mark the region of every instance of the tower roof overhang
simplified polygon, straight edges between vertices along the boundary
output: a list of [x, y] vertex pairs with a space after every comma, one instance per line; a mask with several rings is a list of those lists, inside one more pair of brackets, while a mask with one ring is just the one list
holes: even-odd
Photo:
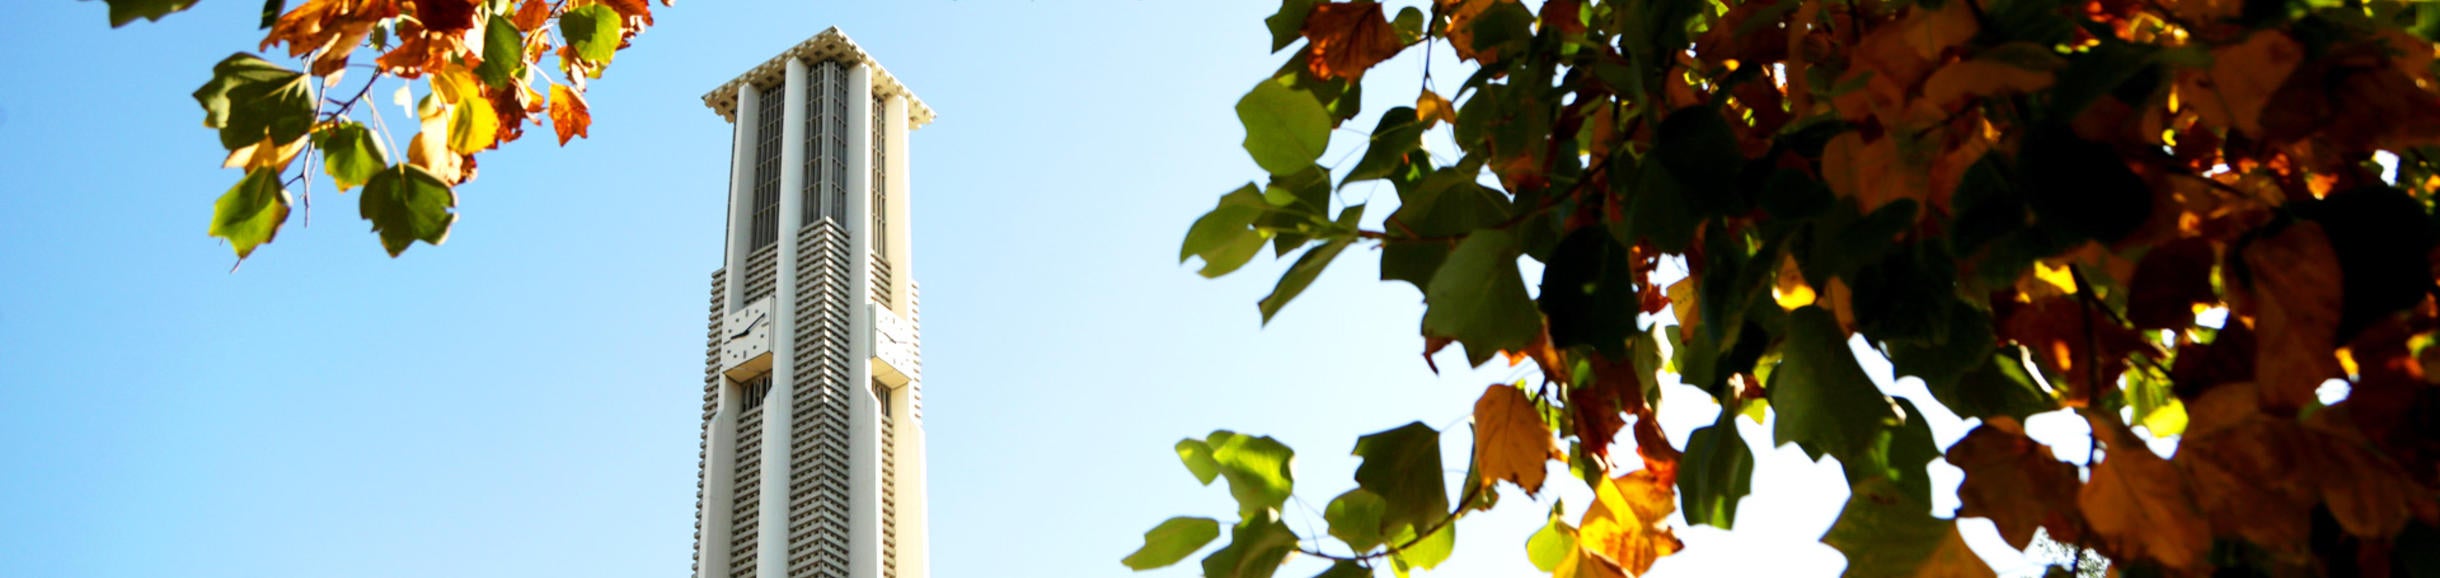
[[930, 123], [935, 117], [934, 111], [853, 41], [836, 27], [830, 27], [764, 62], [745, 73], [725, 83], [702, 97], [707, 107], [734, 123], [738, 88], [745, 85], [766, 86], [785, 82], [786, 63], [792, 58], [812, 63], [835, 61], [866, 66], [872, 70], [873, 90], [876, 96], [904, 96], [907, 103], [909, 130], [914, 130]]

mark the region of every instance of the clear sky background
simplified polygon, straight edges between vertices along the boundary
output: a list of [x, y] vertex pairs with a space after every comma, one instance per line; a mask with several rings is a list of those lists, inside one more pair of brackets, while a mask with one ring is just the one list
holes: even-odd
[[[689, 1], [671, 9], [594, 84], [592, 138], [557, 148], [547, 127], [483, 159], [479, 178], [460, 189], [461, 218], [448, 244], [386, 259], [348, 195], [316, 187], [313, 206], [234, 274], [229, 249], [204, 234], [213, 200], [236, 180], [189, 94], [229, 52], [254, 47], [259, 1], [204, 0], [192, 11], [111, 31], [101, 2], [12, 0], [0, 16], [0, 577], [671, 577], [689, 572], [707, 278], [720, 261], [730, 127], [700, 103], [702, 93], [827, 26], [840, 26], [941, 114], [912, 137], [915, 276], [924, 286], [932, 551], [935, 576], [1119, 576], [1142, 531], [1171, 515], [1231, 516], [1226, 491], [1198, 486], [1169, 450], [1174, 441], [1220, 428], [1277, 436], [1298, 450], [1298, 530], [1319, 535], [1315, 508], [1352, 485], [1354, 437], [1416, 420], [1449, 431], [1449, 478], [1464, 472], [1464, 419], [1484, 385], [1519, 375], [1505, 366], [1433, 375], [1418, 358], [1420, 295], [1408, 285], [1377, 282], [1376, 253], [1354, 250], [1266, 328], [1254, 307], [1285, 264], [1262, 259], [1227, 279], [1205, 281], [1175, 262], [1177, 240], [1218, 195], [1261, 173], [1242, 152], [1234, 101], [1287, 57], [1267, 53], [1269, 2]], [[1767, 452], [1735, 532], [1682, 531], [1690, 550], [1662, 562], [1653, 575], [1836, 575], [1844, 561], [1816, 540], [1845, 500], [1837, 465], [1766, 447], [1769, 429], [1747, 422], [1743, 436]], [[1461, 525], [1458, 554], [1435, 577], [1529, 574], [1522, 546], [1545, 510], [1512, 493], [1498, 513]], [[1411, 53], [1374, 72], [1361, 128], [1379, 111], [1412, 101], [1422, 62]], [[1687, 389], [1663, 412], [1678, 440], [1716, 410]], [[2033, 570], [1977, 520], [1967, 523], [1977, 549], [2006, 572]], [[1386, 216], [1395, 193], [1361, 185], [1341, 194]], [[1937, 466], [1941, 515], [1954, 509], [1955, 469]], [[1927, 416], [1944, 444], [1971, 427], [1946, 414]], [[1553, 493], [1579, 512], [1590, 495], [1569, 487]], [[1890, 384], [1933, 408], [1918, 381]], [[1354, 134], [1341, 131], [1327, 162], [1352, 149]], [[1193, 559], [1151, 576], [1194, 576]], [[1450, 90], [1464, 72], [1448, 66], [1436, 74]], [[1281, 575], [1319, 570], [1305, 559]]]

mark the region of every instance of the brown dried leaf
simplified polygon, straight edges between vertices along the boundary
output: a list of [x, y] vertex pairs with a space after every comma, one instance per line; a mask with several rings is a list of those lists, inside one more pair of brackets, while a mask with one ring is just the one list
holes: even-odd
[[2278, 232], [2246, 243], [2241, 254], [2248, 282], [2229, 290], [2233, 312], [2253, 318], [2253, 329], [2260, 343], [2255, 373], [2264, 407], [2285, 416], [2315, 400], [2316, 390], [2326, 380], [2341, 375], [2341, 368], [2334, 354], [2337, 326], [2341, 316], [2342, 293], [2338, 258], [2318, 223], [2297, 220]]
[[551, 88], [551, 94], [549, 100], [549, 115], [561, 146], [565, 146], [571, 139], [585, 137], [590, 123], [589, 110], [581, 95], [564, 85], [554, 83]]
[[2027, 437], [2014, 419], [2001, 416], [1974, 429], [1946, 452], [1946, 460], [1964, 471], [1965, 477], [1958, 490], [1961, 517], [1982, 517], [1991, 519], [2009, 544], [2018, 549], [2027, 548], [2037, 528], [2049, 527], [2055, 540], [2075, 535], [2079, 525], [2077, 496], [2082, 484], [2075, 466], [2056, 460], [2049, 448]]
[[1384, 15], [1378, 2], [1362, 1], [1358, 2], [1334, 2], [1315, 5], [1305, 20], [1302, 34], [1308, 40], [1309, 48], [1306, 52], [1308, 69], [1316, 76], [1325, 79], [1358, 79], [1372, 66], [1400, 52], [1404, 47]]
[[2119, 557], [2152, 559], [2177, 570], [2191, 571], [2203, 568], [2211, 539], [2208, 523], [2196, 507], [2191, 490], [2176, 468], [2149, 450], [2116, 416], [2101, 412], [2085, 412], [2096, 437], [2108, 451], [2105, 459], [2093, 465], [2089, 481], [2078, 494], [2078, 506], [2094, 534], [2108, 546], [2105, 550]]

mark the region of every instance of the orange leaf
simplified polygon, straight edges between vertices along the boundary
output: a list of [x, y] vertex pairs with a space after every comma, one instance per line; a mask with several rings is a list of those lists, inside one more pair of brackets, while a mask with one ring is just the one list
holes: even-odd
[[1475, 465], [1485, 485], [1501, 479], [1517, 484], [1530, 495], [1537, 494], [1544, 481], [1547, 461], [1563, 459], [1556, 442], [1531, 401], [1515, 386], [1494, 383], [1478, 400], [1474, 407]]
[[2004, 308], [2000, 328], [2005, 336], [2029, 348], [2036, 363], [2057, 381], [2063, 383], [2072, 395], [2071, 404], [2080, 404], [2098, 397], [2115, 385], [2118, 376], [2125, 370], [2127, 354], [2150, 347], [2137, 333], [2116, 323], [2104, 313], [2088, 310], [2075, 295], [2058, 295]]
[[2048, 71], [2031, 69], [1987, 59], [1959, 60], [1941, 68], [1928, 78], [1923, 89], [1923, 98], [1933, 105], [1945, 110], [1963, 104], [1972, 99], [1990, 96], [2034, 92], [2048, 87], [2053, 81], [2053, 74]]
[[1961, 503], [1958, 516], [1990, 518], [2010, 545], [2019, 549], [2027, 548], [2037, 528], [2050, 528], [2053, 539], [2072, 540], [2078, 526], [2076, 497], [2082, 484], [2076, 467], [2054, 458], [2049, 448], [2027, 437], [2013, 418], [1999, 416], [1972, 431], [1947, 451], [1946, 460], [1964, 470], [1965, 477], [1957, 492]]
[[567, 86], [554, 83], [551, 88], [551, 94], [549, 100], [549, 114], [561, 146], [565, 146], [572, 138], [586, 137], [590, 121], [589, 111], [581, 96]]
[[1416, 111], [1417, 119], [1425, 123], [1425, 128], [1429, 129], [1439, 122], [1446, 122], [1452, 125], [1457, 123], [1455, 108], [1450, 102], [1436, 93], [1427, 89], [1421, 92], [1417, 98]]
[[1362, 1], [1344, 3], [1334, 2], [1315, 5], [1305, 20], [1302, 35], [1309, 40], [1307, 66], [1317, 76], [1324, 79], [1344, 78], [1351, 79], [1360, 78], [1367, 69], [1399, 52], [1404, 48], [1390, 24], [1383, 15], [1381, 6], [1378, 2]]
[[2285, 33], [2274, 29], [2254, 32], [2241, 43], [2213, 48], [2213, 64], [2207, 72], [2187, 75], [2178, 88], [2178, 100], [2195, 110], [2209, 126], [2235, 128], [2249, 135], [2260, 136], [2263, 131], [2261, 120], [2264, 109], [2273, 95], [2297, 67], [2303, 58], [2303, 48]]
[[516, 28], [530, 33], [547, 24], [552, 13], [549, 0], [524, 0], [512, 18], [512, 23]]
[[2259, 346], [2255, 374], [2264, 406], [2285, 415], [2316, 400], [2316, 391], [2324, 381], [2342, 374], [2334, 353], [2343, 294], [2336, 280], [2341, 279], [2338, 258], [2318, 223], [2297, 220], [2278, 233], [2253, 240], [2241, 252], [2249, 283], [2229, 290], [2233, 312], [2252, 317]]
[[1496, 4], [1515, 2], [1517, 0], [1436, 0], [1439, 13], [1446, 14], [1449, 18], [1445, 33], [1452, 49], [1464, 60], [1497, 60], [1497, 53], [1480, 53], [1473, 45], [1474, 35], [1472, 29], [1476, 19]]
[[[653, 21], [648, 2], [644, 0], [595, 0], [600, 4], [608, 6], [625, 18], [636, 19], [646, 26], [653, 25]], [[632, 34], [636, 30], [630, 26], [628, 32]]]
[[1665, 525], [1666, 518], [1675, 511], [1676, 496], [1672, 485], [1656, 478], [1648, 469], [1612, 479], [1596, 488], [1596, 501], [1585, 513], [1579, 534], [1579, 548], [1634, 575], [1640, 575], [1648, 571], [1654, 562], [1683, 548], [1682, 544]]
[[258, 49], [267, 51], [274, 45], [287, 43], [291, 57], [301, 57], [322, 50], [311, 66], [312, 75], [327, 75], [343, 68], [350, 54], [380, 21], [400, 15], [392, 0], [311, 0], [282, 15], [273, 25]]
[[2105, 459], [2092, 466], [2089, 482], [2080, 490], [2077, 502], [2090, 528], [2114, 556], [2151, 559], [2178, 570], [2198, 570], [2208, 564], [2204, 557], [2211, 543], [2210, 528], [2196, 507], [2191, 489], [2175, 467], [2149, 450], [2116, 416], [2100, 412], [2085, 412], [2096, 439], [2108, 450]]

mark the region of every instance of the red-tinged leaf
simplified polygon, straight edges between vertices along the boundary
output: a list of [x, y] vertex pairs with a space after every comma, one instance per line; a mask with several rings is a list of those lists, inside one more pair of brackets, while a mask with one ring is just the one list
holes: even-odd
[[2239, 129], [2249, 135], [2263, 135], [2262, 117], [2273, 94], [2298, 66], [2304, 55], [2304, 48], [2283, 32], [2276, 30], [2264, 30], [2253, 33], [2239, 43], [2212, 48], [2213, 64], [2207, 71], [2189, 73], [2178, 87], [2180, 102], [2187, 103], [2211, 126]]
[[424, 30], [436, 33], [449, 34], [463, 32], [474, 27], [476, 6], [471, 0], [415, 0], [414, 4], [418, 10], [418, 20]]
[[1436, 0], [1438, 13], [1447, 15], [1446, 37], [1451, 47], [1462, 60], [1496, 60], [1496, 53], [1484, 54], [1475, 46], [1473, 27], [1478, 18], [1497, 4], [1512, 3], [1517, 0]]
[[581, 95], [564, 85], [553, 84], [549, 101], [549, 115], [561, 146], [565, 146], [571, 139], [585, 137], [590, 123], [589, 110]]
[[311, 0], [285, 13], [274, 23], [259, 47], [262, 51], [283, 43], [288, 44], [290, 57], [300, 57], [322, 51], [310, 67], [313, 75], [327, 75], [343, 68], [349, 56], [379, 22], [400, 15], [392, 0]]
[[2181, 329], [2194, 324], [2194, 305], [2215, 303], [2218, 299], [2211, 282], [2212, 267], [2217, 263], [2216, 249], [2208, 239], [2187, 238], [2152, 248], [2140, 261], [2129, 283], [2128, 320], [2138, 329]]
[[1342, 3], [1336, 2], [1317, 4], [1306, 18], [1302, 34], [1308, 41], [1307, 66], [1314, 75], [1324, 79], [1358, 79], [1367, 70], [1379, 62], [1395, 55], [1403, 49], [1395, 31], [1382, 12], [1381, 3], [1367, 1]]
[[2066, 384], [2072, 405], [2097, 398], [2115, 386], [2116, 379], [2125, 370], [2128, 353], [2151, 348], [2136, 332], [2118, 324], [2105, 313], [2088, 308], [2076, 295], [2057, 295], [2016, 306], [2007, 311], [2000, 326], [2003, 335], [2030, 349], [2034, 359], [2054, 381]]
[[2265, 407], [2283, 416], [2314, 402], [2320, 384], [2342, 374], [2334, 350], [2343, 297], [2339, 261], [2320, 225], [2302, 220], [2244, 244], [2241, 253], [2245, 284], [2230, 291], [2232, 310], [2240, 316], [2250, 316], [2260, 345], [2255, 374]]
[[552, 13], [549, 0], [523, 0], [513, 17], [513, 24], [519, 29], [528, 33], [532, 33], [547, 23]]
[[598, 0], [601, 4], [609, 6], [623, 17], [636, 20], [646, 27], [654, 23], [648, 2], [644, 0]]
[[1597, 353], [1585, 357], [1594, 375], [1589, 385], [1569, 392], [1569, 407], [1578, 440], [1587, 455], [1607, 458], [1611, 442], [1619, 431], [1626, 427], [1625, 414], [1640, 411], [1643, 406], [1641, 379], [1632, 359], [1610, 360]]

